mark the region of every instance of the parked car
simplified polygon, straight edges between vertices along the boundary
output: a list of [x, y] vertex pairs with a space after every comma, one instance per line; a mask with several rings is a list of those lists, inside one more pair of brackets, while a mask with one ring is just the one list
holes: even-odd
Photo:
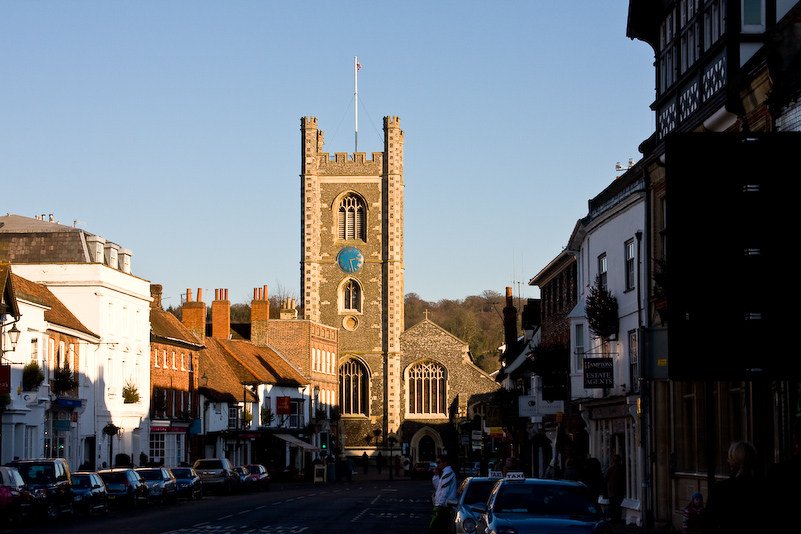
[[107, 488], [109, 502], [113, 505], [118, 506], [127, 506], [135, 508], [141, 505], [147, 505], [149, 501], [149, 496], [150, 490], [144, 480], [134, 469], [126, 468], [113, 468], [98, 471], [98, 475], [102, 478]]
[[264, 465], [260, 464], [249, 464], [244, 466], [248, 469], [250, 478], [256, 490], [270, 490], [270, 476]]
[[252, 482], [250, 478], [250, 474], [247, 468], [243, 466], [238, 466], [233, 468], [233, 470], [237, 476], [237, 482], [234, 487], [234, 491], [239, 492], [248, 492], [253, 490], [253, 486]]
[[31, 509], [33, 497], [30, 491], [28, 490], [22, 477], [17, 469], [13, 467], [4, 467], [0, 466], [0, 528], [6, 526], [9, 522], [17, 526], [21, 524], [23, 517], [29, 515]]
[[611, 534], [613, 530], [605, 518], [599, 505], [593, 500], [587, 487], [579, 482], [560, 480], [523, 478], [521, 472], [519, 478], [511, 477], [500, 480], [494, 487], [487, 502], [473, 505], [472, 510], [480, 515], [476, 529], [479, 534], [494, 532], [515, 532], [519, 534], [528, 534], [544, 532], [564, 532], [594, 534]]
[[102, 479], [96, 472], [77, 472], [71, 474], [74, 498], [74, 507], [75, 511], [88, 514], [90, 515], [97, 511], [104, 513], [108, 513], [108, 492]]
[[225, 458], [215, 458], [211, 459], [200, 459], [195, 461], [193, 467], [201, 478], [203, 485], [205, 491], [214, 491], [229, 494], [233, 492], [237, 487], [239, 480], [239, 476], [235, 473], [229, 460]]
[[415, 462], [412, 467], [410, 471], [410, 476], [412, 479], [421, 478], [430, 478], [433, 476], [434, 470], [436, 467], [436, 463], [429, 461], [423, 461], [421, 462]]
[[168, 468], [160, 467], [154, 468], [139, 468], [135, 470], [145, 481], [150, 490], [149, 496], [151, 502], [157, 502], [161, 504], [170, 503], [175, 503], [177, 500], [177, 483], [175, 478]]
[[178, 497], [186, 498], [190, 500], [197, 499], [201, 499], [203, 495], [202, 483], [200, 477], [192, 467], [181, 467], [179, 468], [172, 468], [171, 471], [176, 480], [177, 486], [177, 493]]
[[6, 465], [17, 468], [25, 483], [27, 488], [33, 494], [33, 513], [48, 520], [55, 520], [62, 514], [73, 514], [74, 499], [70, 471], [66, 460], [62, 458], [48, 458], [44, 459], [36, 459], [16, 460]]
[[457, 496], [456, 500], [448, 500], [447, 504], [451, 507], [451, 512], [453, 520], [453, 527], [452, 531], [458, 534], [475, 532], [478, 520], [478, 514], [472, 510], [472, 505], [477, 504], [486, 503], [491, 492], [499, 479], [495, 478], [479, 477], [470, 477], [463, 480], [457, 490]]

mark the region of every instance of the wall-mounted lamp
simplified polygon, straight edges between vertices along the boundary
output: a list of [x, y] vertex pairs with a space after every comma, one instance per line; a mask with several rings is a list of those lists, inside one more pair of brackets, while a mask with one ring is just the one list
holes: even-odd
[[17, 327], [14, 323], [11, 328], [6, 332], [8, 335], [11, 347], [12, 348], [8, 350], [4, 349], [2, 351], [4, 355], [7, 352], [15, 351], [15, 349], [21, 333]]

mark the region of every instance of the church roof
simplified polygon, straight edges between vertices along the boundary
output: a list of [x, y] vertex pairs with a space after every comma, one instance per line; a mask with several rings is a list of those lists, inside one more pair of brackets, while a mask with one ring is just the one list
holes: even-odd
[[400, 335], [403, 336], [408, 333], [419, 330], [437, 330], [441, 333], [446, 335], [463, 344], [468, 347], [468, 343], [449, 332], [445, 329], [427, 318], [425, 318], [419, 322], [411, 327], [408, 328]]

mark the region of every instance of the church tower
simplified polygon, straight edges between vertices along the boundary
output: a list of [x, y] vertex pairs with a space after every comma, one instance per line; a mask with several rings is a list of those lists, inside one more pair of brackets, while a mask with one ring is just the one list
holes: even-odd
[[301, 294], [304, 318], [339, 328], [339, 396], [334, 404], [340, 407], [345, 430], [342, 447], [365, 447], [365, 436], [376, 435], [375, 446], [388, 435], [397, 432], [401, 419], [401, 401], [400, 336], [404, 329], [404, 229], [403, 136], [398, 117], [384, 117], [384, 146], [382, 152], [373, 152], [369, 160], [364, 152], [327, 154], [324, 150], [323, 131], [319, 130], [316, 117], [303, 117], [301, 121], [301, 239]]

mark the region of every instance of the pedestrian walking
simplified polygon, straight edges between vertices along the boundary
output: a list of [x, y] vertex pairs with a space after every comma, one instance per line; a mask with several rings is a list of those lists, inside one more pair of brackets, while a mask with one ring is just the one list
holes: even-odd
[[[731, 443], [727, 458], [730, 468], [730, 478], [717, 483], [710, 489], [706, 507], [704, 532], [711, 533], [744, 534], [764, 531], [769, 518], [762, 483], [756, 473], [757, 452], [752, 444], [744, 441]], [[793, 510], [797, 512], [797, 506]]]
[[404, 455], [402, 461], [404, 473], [405, 478], [410, 476], [411, 460], [407, 455]]
[[690, 501], [683, 511], [682, 530], [683, 534], [701, 534], [703, 530], [705, 509], [703, 503], [703, 497], [701, 493], [697, 492], [692, 494]]
[[436, 459], [437, 467], [435, 477], [432, 479], [435, 484], [435, 490], [433, 499], [434, 509], [434, 514], [429, 525], [429, 534], [447, 534], [449, 531], [449, 525], [451, 522], [451, 515], [447, 500], [456, 500], [457, 482], [456, 477], [451, 467], [447, 456], [443, 455]]
[[379, 451], [376, 457], [376, 465], [378, 474], [381, 474], [383, 465], [383, 456], [381, 452]]
[[369, 462], [369, 457], [366, 451], [362, 454], [363, 474], [368, 474]]

